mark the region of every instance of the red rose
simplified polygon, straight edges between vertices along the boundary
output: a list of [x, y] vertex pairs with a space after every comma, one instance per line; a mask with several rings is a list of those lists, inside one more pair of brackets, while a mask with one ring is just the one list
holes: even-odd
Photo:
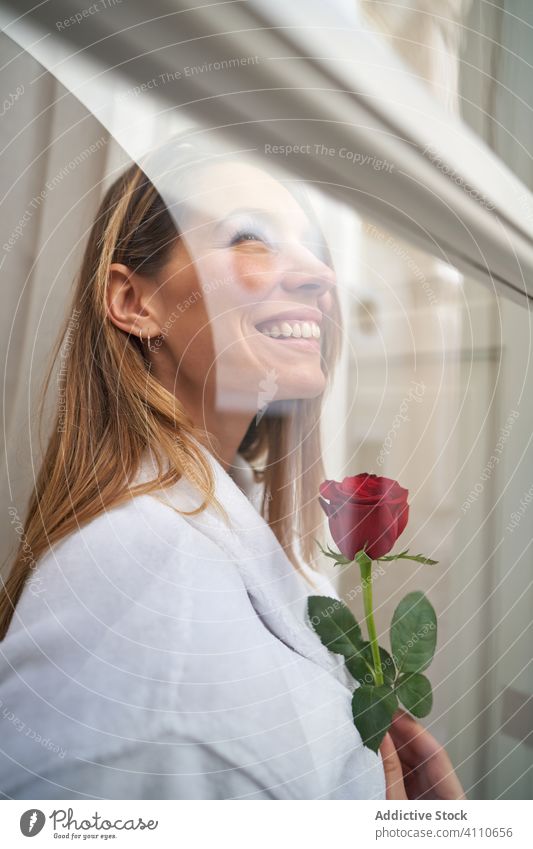
[[407, 502], [408, 492], [394, 480], [372, 474], [363, 473], [350, 477], [344, 478], [342, 482], [327, 480], [320, 485], [320, 503], [328, 518], [331, 534], [341, 553], [350, 560], [354, 559], [357, 552], [364, 548], [368, 556], [374, 560], [387, 554], [408, 523], [409, 506]]

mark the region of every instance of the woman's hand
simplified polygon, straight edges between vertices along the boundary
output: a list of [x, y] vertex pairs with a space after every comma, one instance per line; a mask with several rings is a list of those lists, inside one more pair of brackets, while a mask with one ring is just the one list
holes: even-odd
[[386, 781], [386, 799], [399, 799], [463, 799], [467, 798], [445, 750], [426, 729], [409, 714], [399, 708], [394, 715], [391, 726], [385, 735], [379, 749], [382, 756]]

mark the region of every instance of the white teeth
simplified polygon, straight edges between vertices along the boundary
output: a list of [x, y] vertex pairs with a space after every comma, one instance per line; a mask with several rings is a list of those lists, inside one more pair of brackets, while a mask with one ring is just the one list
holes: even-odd
[[283, 337], [284, 338], [303, 338], [308, 339], [310, 338], [319, 339], [321, 335], [320, 328], [318, 324], [314, 322], [286, 321], [282, 321], [280, 325], [274, 324], [260, 331], [265, 335], [275, 338]]

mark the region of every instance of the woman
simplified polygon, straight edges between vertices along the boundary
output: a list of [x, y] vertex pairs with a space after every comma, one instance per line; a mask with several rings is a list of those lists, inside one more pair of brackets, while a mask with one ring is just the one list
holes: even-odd
[[[323, 472], [320, 456], [319, 415], [321, 399], [338, 347], [339, 311], [330, 259], [309, 208], [296, 189], [239, 158], [203, 155], [192, 145], [174, 144], [161, 149], [140, 168], [134, 164], [107, 192], [89, 237], [70, 320], [64, 330], [57, 418], [33, 495], [18, 554], [1, 599], [3, 751], [0, 761], [0, 790], [13, 798], [407, 798], [402, 769], [412, 760], [422, 785], [415, 792], [459, 799], [463, 793], [447, 758], [427, 732], [399, 711], [397, 725], [410, 739], [387, 736], [379, 755], [363, 747], [350, 715], [354, 683], [340, 658], [325, 650], [305, 619], [306, 596], [318, 587], [331, 596], [334, 589], [312, 569], [313, 543], [321, 521], [316, 495]], [[419, 751], [420, 735], [432, 752], [432, 765]]]

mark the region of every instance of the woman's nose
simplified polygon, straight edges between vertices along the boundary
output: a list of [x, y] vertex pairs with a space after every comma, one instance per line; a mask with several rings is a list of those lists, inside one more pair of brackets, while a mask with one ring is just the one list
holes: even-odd
[[291, 245], [287, 253], [290, 258], [283, 277], [283, 286], [289, 291], [304, 291], [318, 298], [331, 290], [335, 286], [336, 278], [334, 270], [307, 247], [301, 244]]

